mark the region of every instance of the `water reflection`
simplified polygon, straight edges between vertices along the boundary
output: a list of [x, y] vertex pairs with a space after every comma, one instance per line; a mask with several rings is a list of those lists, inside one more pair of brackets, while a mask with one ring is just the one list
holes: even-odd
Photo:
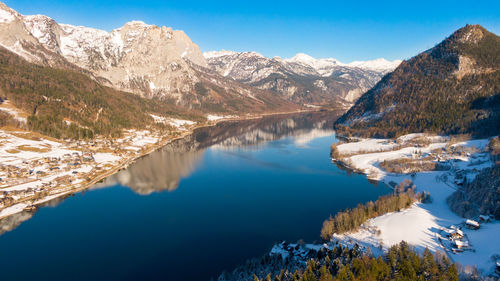
[[96, 187], [110, 186], [118, 184], [129, 187], [135, 192], [142, 195], [148, 195], [154, 192], [165, 191], [172, 191], [177, 188], [181, 178], [189, 176], [196, 168], [197, 164], [201, 161], [205, 149], [183, 152], [170, 151], [169, 149], [163, 149], [158, 151], [140, 159], [135, 163], [126, 169], [119, 172], [106, 179], [103, 184]]
[[[171, 191], [176, 189], [182, 179], [187, 177], [194, 172], [203, 158], [207, 148], [231, 153], [233, 148], [253, 150], [257, 149], [269, 142], [292, 136], [297, 146], [307, 146], [308, 142], [316, 138], [333, 134], [333, 123], [338, 117], [340, 113], [330, 112], [318, 112], [313, 113], [272, 116], [250, 120], [223, 122], [213, 127], [199, 128], [191, 135], [183, 139], [174, 142], [155, 152], [141, 158], [127, 168], [107, 178], [101, 183], [96, 185], [91, 189], [104, 188], [118, 184], [128, 187], [138, 194], [148, 195], [154, 192]], [[0, 220], [0, 235], [14, 229], [25, 221], [31, 219], [36, 211], [25, 211]], [[280, 169], [291, 169], [287, 166], [280, 166], [276, 163], [254, 160], [260, 165]], [[45, 205], [56, 206], [66, 198], [62, 197], [51, 201]], [[244, 154], [235, 153], [236, 156], [245, 157]], [[325, 173], [336, 173], [333, 171], [325, 171]], [[307, 169], [307, 167], [301, 167], [300, 169]], [[297, 173], [307, 171], [302, 170]]]
[[34, 213], [20, 214], [4, 222], [3, 231], [11, 230], [21, 223], [15, 230], [0, 237], [0, 245], [4, 258], [0, 260], [5, 269], [1, 280], [127, 280], [209, 280], [225, 269], [234, 268], [249, 258], [263, 255], [279, 240], [312, 242], [318, 240], [322, 222], [331, 214], [377, 198], [391, 191], [385, 188], [375, 188], [362, 176], [348, 176], [332, 164], [329, 157], [330, 145], [336, 139], [330, 128], [335, 116], [325, 113], [297, 116], [283, 116], [236, 122], [222, 123], [214, 127], [197, 130], [193, 135], [142, 158], [122, 172], [107, 179], [106, 184], [115, 186], [87, 192], [53, 202], [65, 201], [55, 208], [42, 208], [31, 218]]
[[[26, 221], [32, 218], [36, 212], [36, 208], [35, 210], [25, 210], [7, 217], [0, 220], [0, 235], [13, 230]], [[54, 207], [60, 204], [69, 195], [66, 195], [52, 200], [41, 205], [37, 208], [44, 207]]]
[[331, 135], [334, 121], [338, 118], [339, 114], [334, 112], [320, 112], [296, 115], [288, 115], [272, 116], [259, 119], [234, 122], [228, 122], [222, 123], [215, 127], [209, 128], [203, 128], [195, 132], [194, 143], [193, 147], [206, 147], [210, 146], [216, 149], [230, 149], [235, 147], [251, 149], [256, 148], [268, 142], [287, 137], [293, 136], [298, 144], [302, 143], [304, 144], [317, 137]]
[[[181, 179], [189, 176], [201, 161], [207, 148], [231, 151], [236, 147], [240, 149], [257, 149], [269, 142], [286, 137], [293, 136], [297, 145], [306, 146], [308, 142], [316, 138], [330, 135], [334, 132], [332, 128], [338, 114], [329, 112], [272, 116], [256, 119], [239, 121], [223, 122], [216, 126], [197, 129], [193, 134], [183, 139], [174, 142], [155, 152], [140, 159], [126, 169], [108, 178], [102, 183], [93, 188], [101, 188], [118, 184], [129, 187], [135, 192], [142, 195], [148, 195], [154, 192], [171, 191], [176, 190]], [[270, 163], [261, 163], [265, 165]]]

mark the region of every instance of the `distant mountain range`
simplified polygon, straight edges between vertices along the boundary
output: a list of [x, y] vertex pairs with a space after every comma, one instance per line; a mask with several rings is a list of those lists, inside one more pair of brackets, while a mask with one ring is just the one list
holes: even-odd
[[478, 136], [488, 136], [500, 134], [500, 37], [488, 31], [479, 25], [467, 25], [454, 33], [436, 46], [404, 62], [363, 95], [349, 111], [338, 120], [336, 126], [338, 130], [364, 135], [393, 136], [414, 132], [422, 132], [427, 131], [450, 134], [469, 133]]
[[203, 112], [237, 112], [249, 109], [260, 111], [275, 111], [279, 108], [296, 108], [305, 104], [326, 105], [347, 108], [365, 91], [375, 84], [382, 76], [396, 67], [399, 61], [390, 63], [384, 60], [343, 64], [333, 59], [316, 60], [301, 53], [291, 60], [268, 59], [256, 53], [209, 52], [204, 55], [185, 33], [168, 27], [159, 27], [134, 20], [110, 32], [92, 28], [60, 24], [45, 15], [21, 15], [0, 2], [0, 45], [35, 64], [78, 71], [88, 74], [104, 85], [123, 91], [135, 93], [142, 97], [159, 99], [189, 109], [197, 109]]
[[[433, 48], [406, 61], [389, 61], [382, 59], [344, 63], [332, 58], [316, 59], [302, 53], [290, 59], [268, 58], [256, 52], [238, 52], [226, 51], [201, 53], [200, 49], [184, 32], [133, 21], [110, 32], [86, 27], [61, 24], [44, 15], [23, 16], [0, 2], [0, 99], [7, 98], [17, 107], [31, 115], [29, 128], [35, 128], [44, 133], [62, 136], [68, 133], [62, 124], [50, 129], [50, 123], [63, 124], [63, 119], [84, 131], [91, 130], [95, 133], [108, 133], [116, 129], [155, 123], [151, 116], [182, 116], [197, 120], [207, 113], [228, 114], [264, 113], [291, 111], [318, 106], [345, 110], [350, 109], [337, 123], [337, 129], [368, 135], [388, 136], [427, 130], [445, 133], [472, 133], [477, 135], [499, 133], [499, 37], [478, 26], [466, 26]], [[54, 107], [53, 101], [62, 101], [60, 108]], [[0, 124], [7, 123], [2, 112]], [[78, 136], [90, 132], [76, 132]]]
[[298, 103], [337, 105], [341, 105], [345, 108], [349, 108], [358, 97], [373, 86], [386, 74], [398, 66], [402, 62], [398, 60], [390, 62], [384, 59], [379, 59], [372, 61], [361, 61], [345, 64], [333, 58], [323, 59], [316, 59], [305, 54], [298, 54], [294, 57], [289, 59], [273, 58], [268, 58], [256, 52], [241, 52], [223, 51], [217, 52], [216, 51], [203, 53], [210, 68], [216, 71], [221, 75], [263, 90], [269, 90], [288, 100]]
[[38, 65], [76, 71], [86, 74], [103, 85], [112, 87], [119, 90], [133, 93], [145, 98], [154, 98], [186, 109], [204, 112], [238, 113], [255, 112], [268, 112], [297, 109], [301, 107], [278, 97], [270, 92], [262, 91], [223, 77], [208, 69], [206, 61], [198, 46], [182, 31], [176, 31], [169, 28], [150, 25], [137, 21], [128, 22], [122, 27], [109, 32], [91, 28], [60, 24], [45, 15], [23, 16], [0, 2], [0, 45], [30, 62]]

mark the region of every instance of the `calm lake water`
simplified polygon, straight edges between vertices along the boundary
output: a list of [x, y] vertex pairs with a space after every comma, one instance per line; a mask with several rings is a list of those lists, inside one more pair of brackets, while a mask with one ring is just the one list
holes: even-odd
[[109, 178], [105, 182], [86, 192], [55, 201], [35, 212], [25, 212], [0, 221], [1, 280], [209, 280], [216, 277], [224, 270], [230, 270], [250, 258], [261, 256], [268, 252], [274, 243], [285, 240], [294, 242], [301, 239], [307, 242], [319, 241], [322, 222], [330, 215], [342, 209], [375, 199], [389, 191], [385, 186], [370, 183], [364, 176], [349, 173], [336, 167], [329, 158], [329, 146], [336, 140], [332, 125], [337, 115], [330, 113], [272, 117], [249, 121], [222, 123], [215, 127], [199, 129], [193, 135], [142, 158], [128, 168]]

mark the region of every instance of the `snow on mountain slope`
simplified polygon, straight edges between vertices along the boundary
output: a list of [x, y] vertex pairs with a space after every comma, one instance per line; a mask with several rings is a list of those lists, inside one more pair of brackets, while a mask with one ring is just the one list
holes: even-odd
[[40, 45], [37, 39], [33, 37], [31, 33], [27, 28], [24, 22], [24, 17], [17, 12], [11, 9], [4, 4], [0, 2], [0, 46], [1, 46], [34, 63], [53, 66], [61, 63], [61, 58], [42, 47]]
[[210, 68], [222, 75], [258, 88], [273, 91], [290, 100], [296, 102], [314, 104], [325, 104], [340, 103], [348, 107], [362, 94], [378, 82], [387, 72], [392, 71], [401, 61], [388, 62], [382, 59], [365, 62], [356, 62], [352, 65], [342, 63], [334, 58], [316, 59], [308, 55], [301, 53], [289, 59], [273, 58], [268, 58], [256, 52], [236, 52], [223, 50], [219, 52], [213, 51], [203, 53]]
[[185, 108], [214, 113], [225, 112], [238, 113], [288, 110], [294, 110], [300, 107], [267, 91], [261, 90], [224, 77], [209, 69], [206, 61], [199, 48], [184, 32], [167, 27], [160, 27], [139, 21], [131, 21], [110, 32], [93, 28], [58, 23], [49, 17], [42, 15], [23, 16], [0, 2], [0, 47], [4, 47], [22, 57], [31, 63], [84, 73], [103, 84], [148, 98], [158, 98]]
[[316, 59], [304, 53], [300, 53], [295, 56], [289, 59], [283, 60], [288, 64], [299, 64], [310, 67], [317, 71], [321, 76], [330, 76], [333, 72], [336, 67], [341, 66], [345, 66], [337, 60], [333, 58], [320, 59]]
[[47, 49], [63, 56], [70, 62], [92, 72], [97, 76], [105, 78], [116, 88], [137, 93], [147, 97], [156, 97], [173, 99], [178, 103], [183, 103], [184, 94], [193, 91], [198, 79], [186, 60], [204, 67], [208, 66], [198, 46], [193, 43], [183, 31], [175, 31], [170, 28], [151, 25], [138, 21], [132, 21], [127, 23], [122, 27], [109, 32], [102, 30], [81, 26], [76, 26], [65, 24], [58, 24], [48, 16], [23, 16], [25, 25], [32, 35]]
[[392, 61], [392, 62], [382, 58], [377, 59], [368, 61], [355, 61], [348, 64], [347, 65], [349, 66], [378, 71], [385, 71], [389, 72], [395, 69], [402, 61], [400, 60], [396, 60]]
[[[381, 70], [385, 61], [368, 64], [360, 64], [356, 67], [343, 64], [335, 59], [316, 59], [304, 54], [299, 54], [293, 58], [284, 60], [278, 57], [270, 59], [256, 52], [246, 52], [240, 53], [228, 51], [201, 53], [199, 48], [184, 32], [148, 24], [138, 21], [132, 21], [110, 32], [88, 27], [59, 24], [49, 17], [42, 15], [23, 16], [0, 2], [0, 44], [31, 62], [47, 66], [77, 69], [97, 78], [103, 83], [118, 89], [135, 93], [144, 97], [165, 99], [190, 108], [201, 106], [203, 101], [218, 104], [229, 98], [223, 92], [233, 97], [255, 99], [256, 95], [269, 93], [273, 96], [300, 104], [332, 105], [340, 104], [344, 107], [348, 107], [364, 92], [376, 83], [388, 69]], [[202, 96], [208, 92], [200, 84], [200, 82], [212, 89], [210, 98]], [[228, 77], [232, 81], [223, 81], [221, 76]], [[249, 85], [243, 87], [242, 83]]]

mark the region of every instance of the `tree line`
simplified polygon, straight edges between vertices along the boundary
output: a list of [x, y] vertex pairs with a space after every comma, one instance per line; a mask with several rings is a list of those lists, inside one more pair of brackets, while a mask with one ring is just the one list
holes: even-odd
[[[254, 281], [371, 281], [388, 281], [395, 280], [422, 281], [426, 280], [439, 281], [459, 281], [459, 274], [456, 266], [442, 253], [433, 254], [426, 248], [422, 254], [417, 253], [410, 245], [403, 241], [401, 243], [393, 246], [389, 249], [387, 253], [379, 257], [375, 257], [368, 253], [361, 252], [358, 247], [347, 248], [339, 245], [325, 252], [320, 251], [316, 257], [310, 259], [305, 267], [293, 270], [283, 269], [275, 274], [267, 273], [264, 277], [262, 273], [254, 273], [253, 278]], [[221, 279], [224, 280], [237, 280], [235, 279]]]
[[330, 216], [330, 218], [324, 221], [321, 231], [321, 237], [326, 240], [330, 240], [335, 233], [340, 234], [358, 230], [360, 226], [368, 220], [382, 215], [391, 212], [399, 211], [409, 207], [415, 202], [423, 200], [429, 195], [422, 193], [415, 193], [412, 188], [405, 190], [405, 187], [397, 187], [396, 190], [400, 190], [402, 188], [405, 192], [396, 192], [393, 194], [379, 197], [375, 202], [370, 201], [365, 204], [359, 204], [354, 208], [345, 210], [337, 213], [334, 217]]

